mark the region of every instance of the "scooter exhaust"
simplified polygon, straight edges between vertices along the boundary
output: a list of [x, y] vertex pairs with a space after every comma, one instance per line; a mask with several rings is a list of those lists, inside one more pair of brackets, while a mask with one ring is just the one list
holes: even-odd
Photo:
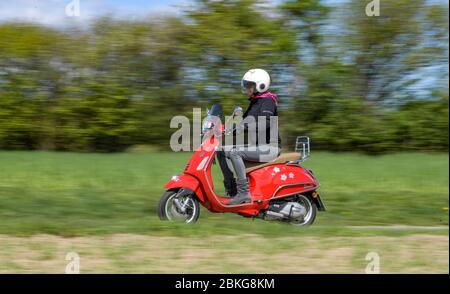
[[266, 211], [266, 215], [273, 216], [271, 217], [278, 218], [282, 218], [286, 217], [282, 214], [277, 212], [272, 211], [268, 210], [270, 211]]

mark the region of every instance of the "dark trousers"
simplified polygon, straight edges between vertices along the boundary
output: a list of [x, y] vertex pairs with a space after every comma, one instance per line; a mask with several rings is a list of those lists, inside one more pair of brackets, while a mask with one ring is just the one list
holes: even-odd
[[224, 181], [228, 181], [227, 182], [232, 180], [234, 176], [228, 165], [225, 153], [226, 152], [222, 150], [218, 150], [220, 151], [217, 151], [217, 158], [224, 177]]

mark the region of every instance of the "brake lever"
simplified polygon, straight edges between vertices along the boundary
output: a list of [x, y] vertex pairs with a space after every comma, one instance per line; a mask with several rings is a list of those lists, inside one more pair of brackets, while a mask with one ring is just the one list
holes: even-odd
[[224, 130], [224, 134], [228, 136], [228, 135], [232, 135], [234, 131], [236, 128], [234, 128], [230, 129]]

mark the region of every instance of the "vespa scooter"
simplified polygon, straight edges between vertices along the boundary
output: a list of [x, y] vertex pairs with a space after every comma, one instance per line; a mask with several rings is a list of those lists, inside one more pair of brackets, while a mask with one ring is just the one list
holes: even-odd
[[303, 167], [301, 163], [310, 157], [310, 140], [307, 136], [297, 137], [296, 142], [295, 152], [280, 154], [274, 161], [262, 163], [245, 162], [251, 197], [252, 202], [232, 205], [226, 204], [231, 198], [219, 196], [215, 191], [211, 172], [211, 168], [221, 143], [220, 137], [224, 130], [224, 125], [213, 126], [222, 111], [221, 105], [215, 104], [208, 113], [204, 121], [202, 130], [204, 141], [188, 162], [182, 174], [173, 176], [165, 185], [166, 192], [162, 195], [158, 207], [158, 213], [161, 220], [176, 220], [188, 223], [196, 223], [200, 213], [200, 204], [210, 211], [216, 213], [232, 212], [247, 217], [281, 221], [301, 226], [310, 225], [315, 221], [317, 211], [325, 211], [325, 207], [317, 190], [319, 184], [312, 171]]

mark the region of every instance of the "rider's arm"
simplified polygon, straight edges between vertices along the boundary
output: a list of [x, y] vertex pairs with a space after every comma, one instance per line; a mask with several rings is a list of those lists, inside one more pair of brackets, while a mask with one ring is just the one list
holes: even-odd
[[[275, 115], [276, 110], [276, 106], [274, 101], [271, 99], [263, 99], [260, 103], [259, 107], [254, 107], [250, 109], [247, 113], [247, 116], [253, 116], [254, 118], [253, 124], [257, 124], [258, 117], [264, 117], [266, 120], [266, 129], [270, 127], [270, 117]], [[251, 123], [244, 123], [243, 126], [243, 130], [253, 129], [257, 129], [254, 127], [256, 126]]]

